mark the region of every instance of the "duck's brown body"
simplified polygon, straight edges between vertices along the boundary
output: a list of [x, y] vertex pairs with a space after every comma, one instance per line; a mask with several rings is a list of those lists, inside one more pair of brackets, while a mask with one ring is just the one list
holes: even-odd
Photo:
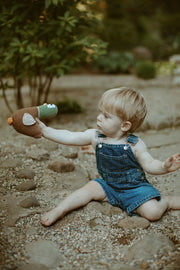
[[42, 133], [40, 128], [36, 120], [36, 117], [40, 119], [53, 116], [57, 114], [57, 107], [54, 105], [49, 105], [45, 104], [41, 106], [40, 106], [24, 108], [17, 111], [13, 113], [12, 117], [8, 118], [8, 124], [13, 126], [16, 131], [25, 135], [30, 136], [36, 138], [40, 138], [42, 137]]

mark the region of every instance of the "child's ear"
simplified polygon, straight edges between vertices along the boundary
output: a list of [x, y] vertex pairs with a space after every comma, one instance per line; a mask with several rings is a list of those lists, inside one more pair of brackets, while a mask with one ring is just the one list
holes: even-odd
[[124, 121], [121, 126], [121, 130], [124, 132], [125, 132], [129, 131], [132, 125], [131, 122], [127, 121]]

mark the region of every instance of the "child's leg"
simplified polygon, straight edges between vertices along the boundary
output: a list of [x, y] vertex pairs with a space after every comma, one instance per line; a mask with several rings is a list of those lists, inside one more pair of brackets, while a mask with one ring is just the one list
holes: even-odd
[[180, 196], [165, 196], [164, 198], [168, 203], [168, 209], [176, 210], [180, 210]]
[[168, 196], [163, 198], [159, 201], [155, 200], [157, 199], [152, 199], [144, 203], [136, 209], [137, 213], [143, 217], [147, 218], [149, 220], [154, 221], [160, 219], [166, 210], [169, 209], [180, 210], [180, 197], [176, 196]]
[[88, 183], [83, 187], [77, 190], [71, 194], [66, 198], [56, 207], [50, 211], [45, 214], [41, 219], [41, 223], [46, 226], [50, 226], [52, 224], [58, 219], [62, 218], [64, 216], [69, 212], [85, 205], [89, 202], [93, 200], [103, 200], [107, 197], [103, 189], [100, 185], [100, 184], [95, 181], [92, 181]]

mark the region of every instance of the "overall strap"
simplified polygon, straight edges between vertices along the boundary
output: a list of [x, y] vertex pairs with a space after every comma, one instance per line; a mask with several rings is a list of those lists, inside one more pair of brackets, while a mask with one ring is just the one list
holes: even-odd
[[131, 134], [127, 136], [129, 137], [126, 138], [127, 142], [128, 142], [133, 145], [135, 145], [138, 141], [138, 136], [134, 135], [135, 134]]

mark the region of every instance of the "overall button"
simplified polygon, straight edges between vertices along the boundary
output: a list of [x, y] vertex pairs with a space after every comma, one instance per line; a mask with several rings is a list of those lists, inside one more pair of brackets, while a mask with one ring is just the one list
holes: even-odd
[[102, 144], [100, 142], [98, 145], [98, 148], [102, 148]]
[[127, 149], [128, 151], [129, 146], [127, 143], [124, 147], [125, 152]]

